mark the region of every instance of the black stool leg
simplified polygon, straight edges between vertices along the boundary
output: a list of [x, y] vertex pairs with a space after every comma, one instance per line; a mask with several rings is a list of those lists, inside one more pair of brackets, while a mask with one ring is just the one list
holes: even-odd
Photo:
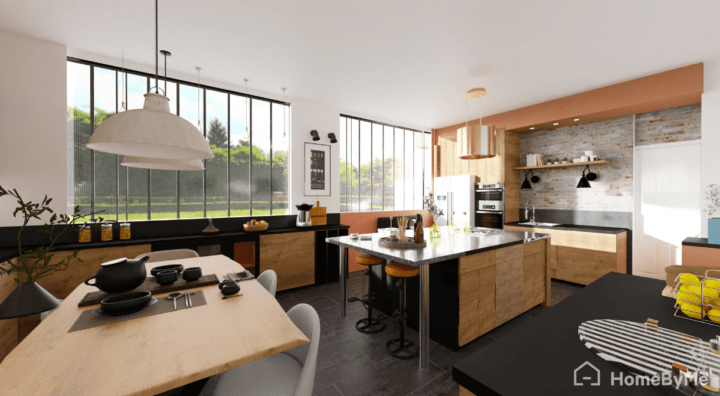
[[356, 329], [361, 332], [366, 333], [376, 333], [384, 330], [385, 326], [383, 323], [377, 320], [373, 319], [372, 314], [372, 301], [373, 299], [372, 290], [371, 267], [367, 267], [366, 271], [368, 278], [368, 293], [367, 297], [368, 311], [368, 318], [359, 320], [356, 324]]
[[388, 341], [386, 345], [386, 351], [392, 356], [402, 359], [409, 359], [418, 356], [419, 348], [417, 344], [410, 341], [405, 341], [405, 327], [406, 323], [405, 314], [405, 295], [406, 280], [404, 277], [400, 283], [400, 318], [399, 322], [400, 334], [399, 338]]

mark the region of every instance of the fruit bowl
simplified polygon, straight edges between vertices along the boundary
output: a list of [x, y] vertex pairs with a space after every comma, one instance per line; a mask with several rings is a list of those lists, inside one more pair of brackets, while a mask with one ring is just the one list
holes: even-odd
[[252, 225], [244, 224], [244, 230], [249, 232], [253, 232], [264, 231], [268, 229], [269, 225], [268, 223], [257, 223], [259, 224]]

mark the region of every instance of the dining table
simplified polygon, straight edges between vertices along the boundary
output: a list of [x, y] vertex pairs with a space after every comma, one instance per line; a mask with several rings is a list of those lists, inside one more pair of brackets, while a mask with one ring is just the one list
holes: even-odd
[[[206, 301], [205, 305], [69, 332], [83, 310], [95, 310], [100, 306], [78, 307], [78, 303], [87, 293], [99, 291], [94, 287], [81, 284], [4, 359], [0, 366], [0, 395], [22, 396], [27, 395], [154, 395], [204, 379], [242, 365], [309, 343], [308, 338], [294, 324], [273, 296], [255, 279], [240, 281], [242, 297], [224, 299], [217, 285], [188, 289], [181, 292], [203, 292]], [[200, 267], [205, 275], [214, 274], [221, 280], [224, 274], [241, 272], [243, 267], [226, 256], [212, 256], [148, 263], [148, 274], [152, 267], [170, 264], [182, 264], [185, 268]], [[162, 302], [169, 293], [152, 295]]]

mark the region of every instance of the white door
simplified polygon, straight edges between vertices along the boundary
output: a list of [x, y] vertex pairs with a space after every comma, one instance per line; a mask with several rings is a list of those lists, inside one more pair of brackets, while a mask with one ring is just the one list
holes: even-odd
[[699, 235], [701, 231], [701, 205], [700, 166], [701, 151], [700, 140], [695, 141], [642, 146], [635, 147], [634, 164], [635, 185], [634, 192], [635, 202], [633, 244], [633, 274], [661, 279], [665, 279], [664, 267], [672, 265], [681, 265], [681, 252], [682, 242], [685, 238]]

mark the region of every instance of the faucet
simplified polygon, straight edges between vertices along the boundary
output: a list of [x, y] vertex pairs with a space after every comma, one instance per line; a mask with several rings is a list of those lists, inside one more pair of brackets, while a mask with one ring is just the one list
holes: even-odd
[[[526, 220], [530, 221], [531, 223], [535, 223], [535, 207], [533, 202], [531, 201], [527, 201], [525, 204], [525, 214]], [[529, 217], [528, 204], [532, 205], [532, 219], [531, 221]]]

